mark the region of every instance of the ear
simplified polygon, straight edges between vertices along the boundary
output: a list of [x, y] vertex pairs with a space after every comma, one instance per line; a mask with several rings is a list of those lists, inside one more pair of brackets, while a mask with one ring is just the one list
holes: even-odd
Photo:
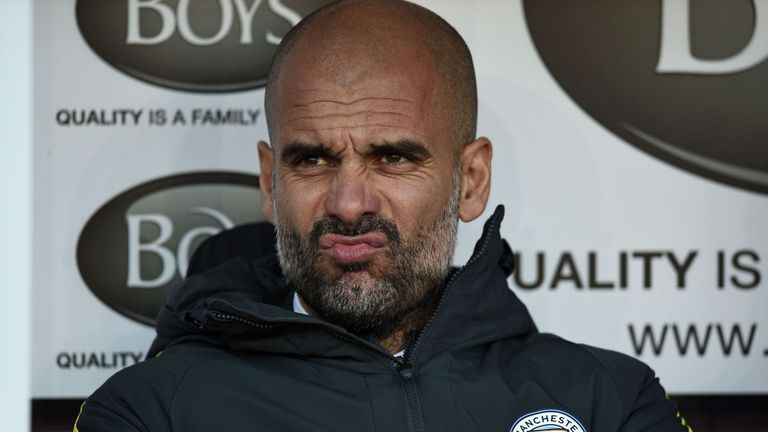
[[258, 142], [258, 148], [260, 167], [259, 185], [262, 202], [262, 210], [267, 219], [274, 225], [275, 223], [273, 199], [273, 188], [274, 186], [272, 182], [274, 165], [274, 153], [272, 148], [264, 141]]
[[459, 158], [461, 170], [461, 186], [459, 206], [459, 216], [464, 223], [473, 220], [482, 214], [486, 207], [490, 192], [491, 164], [493, 151], [491, 141], [484, 137], [479, 137], [466, 146], [461, 153]]

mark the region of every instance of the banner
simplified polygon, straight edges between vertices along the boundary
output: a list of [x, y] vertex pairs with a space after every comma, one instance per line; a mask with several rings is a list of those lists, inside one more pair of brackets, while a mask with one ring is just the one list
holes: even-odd
[[[508, 208], [501, 232], [518, 255], [518, 268], [509, 281], [543, 331], [636, 356], [653, 367], [670, 394], [763, 394], [767, 392], [768, 306], [768, 92], [768, 3], [758, 0], [720, 7], [718, 1], [483, 1], [418, 1], [444, 17], [465, 37], [474, 55], [479, 89], [479, 132], [494, 143], [492, 194], [486, 217], [499, 202]], [[153, 336], [153, 317], [169, 289], [184, 276], [192, 252], [207, 237], [236, 225], [264, 220], [259, 199], [257, 141], [268, 139], [263, 109], [263, 87], [273, 50], [289, 28], [326, 1], [54, 0], [34, 2], [34, 152], [33, 399], [85, 398], [113, 373], [142, 359]], [[484, 220], [461, 225], [455, 263], [460, 266], [470, 255]]]

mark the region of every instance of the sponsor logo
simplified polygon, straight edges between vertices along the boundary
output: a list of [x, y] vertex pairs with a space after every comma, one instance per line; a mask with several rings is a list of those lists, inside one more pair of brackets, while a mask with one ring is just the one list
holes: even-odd
[[768, 94], [765, 90], [768, 79], [768, 0], [664, 0], [658, 1], [606, 0], [589, 2], [524, 0], [525, 14], [530, 34], [544, 63], [565, 92], [589, 114], [605, 127], [639, 149], [687, 171], [733, 186], [768, 194]]
[[551, 409], [547, 409], [523, 415], [514, 423], [509, 432], [586, 432], [586, 430], [580, 422], [573, 416], [563, 411]]
[[190, 256], [203, 240], [221, 231], [244, 223], [264, 220], [261, 210], [257, 176], [222, 172], [204, 172], [162, 178], [139, 185], [115, 197], [94, 213], [81, 232], [77, 246], [77, 265], [85, 284], [104, 303], [122, 315], [144, 324], [153, 325], [157, 313], [169, 290], [185, 276]]
[[331, 0], [127, 0], [77, 0], [76, 17], [81, 34], [90, 47], [105, 61], [126, 74], [153, 84], [180, 90], [204, 92], [234, 91], [254, 88], [265, 84], [274, 51], [287, 31], [305, 16]]

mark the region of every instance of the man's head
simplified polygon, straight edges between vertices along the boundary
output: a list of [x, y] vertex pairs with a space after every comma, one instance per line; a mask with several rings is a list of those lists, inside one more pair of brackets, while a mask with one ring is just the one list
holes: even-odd
[[276, 54], [266, 91], [267, 114], [272, 148], [260, 143], [261, 181], [265, 213], [277, 226], [279, 255], [287, 278], [314, 312], [353, 331], [383, 337], [396, 328], [405, 317], [423, 307], [437, 294], [444, 281], [453, 251], [458, 218], [468, 221], [483, 213], [489, 193], [491, 145], [485, 138], [475, 139], [477, 101], [473, 67], [467, 47], [455, 31], [435, 14], [408, 2], [389, 0], [340, 1], [309, 16], [287, 35]]

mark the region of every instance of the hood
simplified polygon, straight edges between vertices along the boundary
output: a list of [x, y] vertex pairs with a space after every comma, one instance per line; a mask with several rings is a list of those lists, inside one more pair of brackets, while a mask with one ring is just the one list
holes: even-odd
[[[391, 365], [392, 356], [379, 345], [351, 334], [343, 328], [311, 316], [302, 315], [292, 312], [293, 289], [284, 281], [277, 258], [273, 255], [258, 260], [234, 259], [204, 273], [189, 277], [175, 288], [161, 309], [156, 322], [157, 336], [148, 354], [152, 357], [168, 346], [183, 342], [198, 341], [222, 345], [233, 350], [281, 353], [293, 355], [352, 358], [367, 361], [385, 362]], [[412, 362], [425, 361], [439, 353], [481, 345], [502, 339], [525, 338], [537, 330], [526, 308], [509, 288], [506, 281], [514, 266], [514, 256], [507, 243], [500, 236], [499, 228], [504, 214], [504, 207], [499, 205], [484, 226], [483, 232], [467, 264], [453, 272], [444, 289], [436, 311], [409, 349]]]

